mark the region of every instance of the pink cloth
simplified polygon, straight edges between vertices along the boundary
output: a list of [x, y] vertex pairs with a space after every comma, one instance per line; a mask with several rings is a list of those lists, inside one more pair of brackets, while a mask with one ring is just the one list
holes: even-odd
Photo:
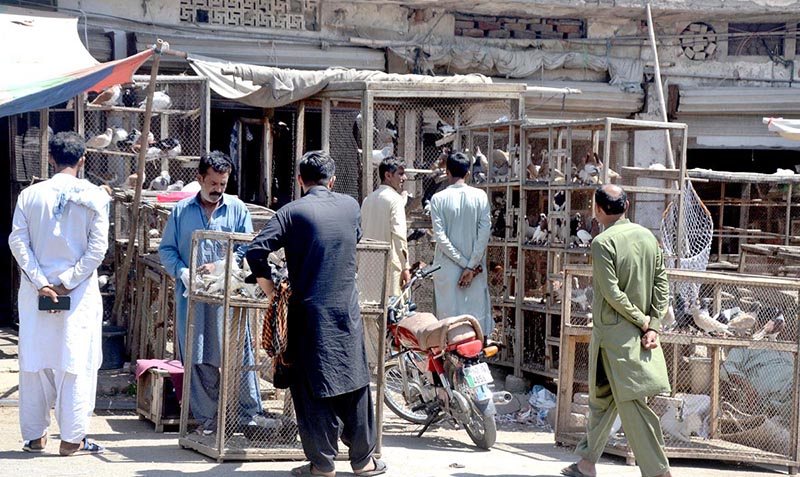
[[190, 192], [176, 191], [157, 195], [157, 202], [176, 202], [186, 198], [195, 196], [198, 193], [194, 192]]
[[170, 373], [170, 378], [175, 389], [178, 400], [180, 402], [182, 398], [182, 385], [184, 370], [182, 363], [178, 360], [143, 359], [138, 359], [136, 365], [136, 370], [135, 372], [137, 381], [144, 372], [151, 368], [156, 368], [165, 370]]

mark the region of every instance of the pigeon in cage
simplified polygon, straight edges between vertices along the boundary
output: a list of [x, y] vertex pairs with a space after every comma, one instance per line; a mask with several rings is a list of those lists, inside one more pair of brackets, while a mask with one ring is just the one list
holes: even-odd
[[752, 330], [756, 323], [756, 316], [750, 313], [744, 312], [740, 310], [739, 312], [732, 315], [727, 324], [729, 329], [738, 335], [745, 335]]
[[166, 191], [171, 181], [171, 179], [168, 171], [161, 171], [160, 175], [152, 180], [150, 183], [150, 190], [159, 191]]
[[122, 93], [122, 89], [120, 85], [114, 85], [102, 91], [90, 104], [94, 105], [113, 106], [119, 105], [121, 102]]
[[668, 307], [664, 317], [662, 320], [662, 330], [668, 330], [672, 328], [675, 323], [675, 314], [674, 309], [672, 303], [672, 297], [670, 297]]
[[[152, 104], [152, 109], [160, 111], [169, 109], [172, 105], [172, 100], [168, 94], [164, 91], [155, 91], [153, 95]], [[146, 108], [146, 100], [140, 102], [139, 105], [140, 108]]]
[[559, 211], [563, 209], [566, 203], [566, 192], [562, 190], [555, 193], [553, 197], [553, 211]]
[[149, 146], [145, 154], [145, 161], [147, 162], [154, 161], [161, 158], [162, 154], [161, 149], [155, 146]]
[[472, 166], [472, 176], [474, 184], [482, 184], [486, 183], [489, 164], [488, 165], [488, 160], [485, 155], [481, 152], [480, 147], [476, 147], [474, 156], [475, 160]]
[[701, 299], [699, 305], [696, 301], [691, 307], [691, 311], [695, 325], [703, 331], [710, 334], [733, 336], [733, 333], [728, 328], [728, 326], [712, 318], [709, 313], [710, 299]]
[[773, 316], [764, 326], [752, 335], [753, 340], [761, 340], [765, 339], [770, 340], [776, 340], [777, 338], [786, 326], [786, 321], [783, 313], [778, 308], [771, 308], [767, 311], [769, 315]]
[[442, 137], [448, 136], [455, 133], [456, 129], [452, 126], [438, 119], [436, 128], [438, 133]]
[[507, 181], [509, 176], [510, 166], [508, 153], [500, 149], [495, 149], [492, 153], [491, 176], [493, 181], [498, 182]]
[[577, 176], [579, 182], [584, 185], [592, 185], [600, 182], [600, 175], [601, 171], [600, 166], [600, 161], [597, 153], [591, 152], [587, 154], [587, 155], [582, 168], [578, 171]]
[[166, 190], [167, 192], [171, 192], [182, 191], [184, 187], [184, 181], [178, 179], [175, 183], [168, 185]]
[[578, 231], [582, 229], [583, 224], [583, 220], [580, 212], [576, 212], [573, 217], [570, 218], [569, 227], [569, 236], [570, 246], [575, 245], [580, 245], [581, 241], [578, 237]]
[[122, 89], [122, 94], [121, 101], [123, 106], [128, 107], [135, 107], [137, 103], [137, 97], [135, 92], [135, 88], [131, 86]]
[[590, 309], [593, 297], [592, 293], [593, 293], [591, 285], [584, 288], [580, 288], [579, 280], [577, 276], [573, 276], [573, 287], [571, 291], [571, 301], [580, 307], [581, 311], [585, 312]]
[[492, 213], [493, 221], [491, 230], [491, 234], [496, 237], [501, 238], [505, 238], [506, 223], [504, 211], [500, 208], [496, 208]]
[[107, 128], [105, 132], [101, 134], [95, 136], [90, 139], [86, 143], [86, 147], [96, 149], [105, 149], [110, 144], [114, 134], [114, 128]]
[[532, 237], [530, 243], [537, 245], [547, 244], [549, 237], [548, 222], [547, 215], [543, 213], [539, 213], [539, 220], [537, 225], [534, 229]]
[[112, 140], [113, 143], [119, 146], [119, 144], [127, 139], [129, 134], [126, 130], [118, 126], [114, 126], [114, 130]]
[[165, 155], [171, 159], [178, 157], [181, 153], [181, 144], [179, 138], [167, 138], [159, 140], [154, 145], [159, 148]]

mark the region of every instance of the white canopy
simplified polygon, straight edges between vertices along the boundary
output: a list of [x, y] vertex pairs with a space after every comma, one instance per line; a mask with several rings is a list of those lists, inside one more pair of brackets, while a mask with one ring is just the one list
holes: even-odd
[[784, 138], [793, 140], [800, 141], [800, 120], [796, 119], [772, 118], [767, 118], [763, 118], [763, 123], [767, 125], [769, 130], [777, 133]]

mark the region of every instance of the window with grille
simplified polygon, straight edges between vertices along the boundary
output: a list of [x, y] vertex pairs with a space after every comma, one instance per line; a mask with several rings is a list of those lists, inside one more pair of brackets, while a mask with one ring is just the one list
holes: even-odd
[[728, 56], [782, 56], [784, 53], [784, 46], [786, 27], [785, 23], [730, 23], [728, 27], [729, 38], [728, 39]]

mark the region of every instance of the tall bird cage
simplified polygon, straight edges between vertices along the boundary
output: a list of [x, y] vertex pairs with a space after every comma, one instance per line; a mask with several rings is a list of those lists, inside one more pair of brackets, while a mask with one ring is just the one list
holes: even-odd
[[[193, 233], [190, 284], [187, 324], [187, 345], [180, 424], [179, 444], [218, 460], [247, 460], [304, 459], [290, 392], [275, 387], [275, 361], [280, 360], [285, 336], [281, 331], [289, 320], [287, 303], [291, 284], [275, 277], [286, 277], [284, 251], [271, 254], [270, 261], [278, 290], [274, 301], [268, 302], [258, 285], [243, 283], [250, 271], [243, 254], [255, 235], [198, 230]], [[214, 330], [209, 331], [209, 321], [218, 320], [221, 341], [219, 394], [215, 427], [203, 433], [191, 428], [189, 397], [192, 381], [198, 379], [190, 366], [196, 315], [200, 308], [206, 317], [205, 340], [213, 339]], [[359, 304], [366, 327], [369, 318], [385, 327], [386, 279], [389, 264], [388, 243], [366, 240], [357, 246]], [[381, 452], [382, 416], [383, 347], [380, 342], [375, 366], [377, 385], [375, 414], [378, 433], [377, 451]], [[195, 273], [196, 268], [210, 260], [215, 263], [214, 272], [201, 276]], [[255, 403], [252, 396], [254, 387], [259, 397]]]
[[[393, 155], [404, 159], [408, 176], [405, 188], [409, 195], [406, 210], [409, 239], [409, 264], [420, 261], [430, 264], [433, 258], [432, 224], [425, 206], [433, 194], [447, 186], [443, 160], [447, 150], [466, 150], [469, 146], [457, 132], [460, 128], [502, 120], [522, 118], [524, 110], [525, 85], [491, 83], [477, 74], [447, 79], [430, 78], [420, 81], [367, 81], [332, 83], [301, 106], [308, 112], [318, 107], [321, 112], [321, 148], [329, 151], [336, 162], [337, 178], [335, 190], [351, 195], [361, 203], [366, 196], [380, 185], [378, 166], [383, 158]], [[434, 311], [432, 281], [427, 281], [416, 291], [415, 299], [421, 311]]]

